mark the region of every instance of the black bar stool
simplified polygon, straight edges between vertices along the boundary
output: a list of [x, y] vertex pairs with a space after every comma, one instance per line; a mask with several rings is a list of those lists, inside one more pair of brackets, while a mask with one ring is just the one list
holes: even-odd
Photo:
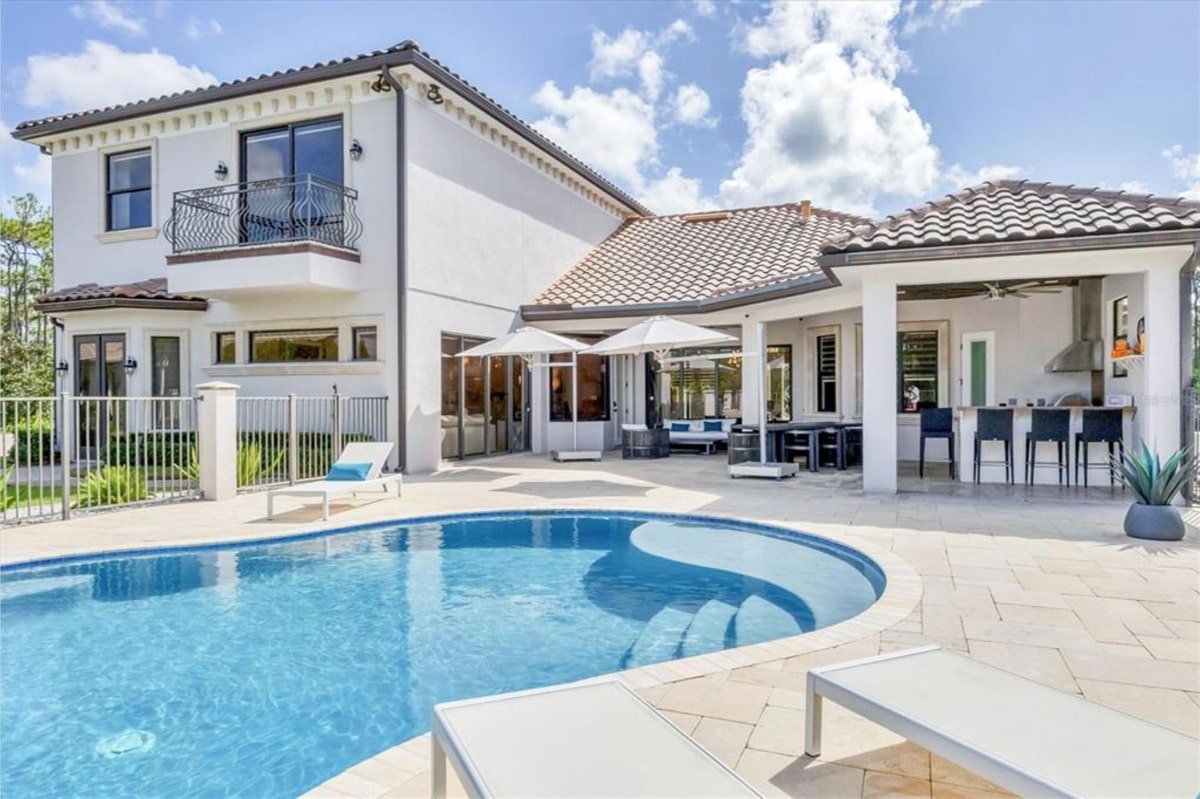
[[861, 425], [848, 425], [843, 428], [844, 463], [848, 466], [861, 465], [863, 457], [863, 429]]
[[[1005, 465], [1006, 482], [1012, 483], [1014, 470], [1013, 461], [1013, 412], [1012, 408], [1000, 409], [981, 409], [977, 410], [977, 426], [974, 439], [974, 482], [980, 483], [982, 465]], [[998, 441], [1004, 443], [1004, 461], [982, 461], [982, 444], [986, 441]]]
[[[1070, 410], [1037, 408], [1032, 411], [1031, 431], [1026, 433], [1025, 452], [1025, 480], [1027, 484], [1033, 485], [1036, 468], [1057, 465], [1059, 484], [1063, 484], [1065, 476], [1068, 486], [1070, 482], [1069, 451], [1070, 429]], [[1055, 443], [1057, 448], [1057, 464], [1037, 463], [1036, 450], [1039, 441]]]
[[[1123, 435], [1123, 412], [1119, 409], [1085, 409], [1082, 413], [1082, 430], [1075, 435], [1075, 483], [1079, 485], [1079, 470], [1082, 463], [1083, 470], [1083, 486], [1088, 487], [1088, 469], [1105, 468], [1109, 471], [1110, 486], [1115, 485], [1116, 475], [1112, 465], [1115, 445], [1122, 460], [1124, 456]], [[1108, 460], [1102, 464], [1093, 464], [1088, 460], [1089, 445], [1096, 443], [1107, 444]], [[1083, 456], [1080, 460], [1080, 450], [1081, 444]]]
[[955, 434], [953, 428], [953, 412], [951, 408], [925, 408], [920, 410], [919, 476], [923, 479], [924, 475], [926, 440], [930, 438], [947, 440], [949, 456], [948, 460], [951, 480], [956, 477], [955, 449]]
[[796, 456], [803, 455], [806, 459], [806, 464], [809, 471], [815, 472], [819, 470], [818, 430], [792, 430], [784, 433], [783, 444], [784, 459], [789, 462], [793, 461]]
[[845, 455], [842, 440], [843, 433], [840, 427], [821, 428], [817, 433], [818, 451], [818, 464], [822, 461], [828, 462], [826, 455], [830, 456], [836, 469], [845, 470]]

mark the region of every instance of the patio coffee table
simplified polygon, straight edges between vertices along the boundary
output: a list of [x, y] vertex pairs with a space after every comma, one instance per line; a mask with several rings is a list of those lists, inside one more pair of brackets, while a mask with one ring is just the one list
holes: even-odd
[[618, 681], [607, 681], [534, 690], [441, 704], [434, 707], [432, 722], [432, 796], [445, 797], [447, 757], [470, 797], [757, 797], [761, 795]]

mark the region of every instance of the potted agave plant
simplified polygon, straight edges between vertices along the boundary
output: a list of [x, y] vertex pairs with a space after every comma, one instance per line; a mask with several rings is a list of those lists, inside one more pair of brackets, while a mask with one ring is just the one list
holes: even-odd
[[1128, 536], [1141, 539], [1173, 541], [1182, 539], [1185, 533], [1185, 525], [1178, 511], [1171, 503], [1191, 476], [1196, 461], [1185, 448], [1169, 456], [1165, 463], [1143, 442], [1139, 451], [1126, 453], [1123, 458], [1113, 458], [1113, 466], [1136, 497], [1136, 502], [1128, 509], [1124, 522], [1124, 528]]

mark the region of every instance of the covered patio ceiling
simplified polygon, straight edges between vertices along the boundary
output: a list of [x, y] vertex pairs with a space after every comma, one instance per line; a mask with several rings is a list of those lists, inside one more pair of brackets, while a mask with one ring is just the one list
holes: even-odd
[[1048, 294], [1075, 287], [1082, 278], [1078, 276], [1019, 279], [978, 280], [949, 283], [898, 285], [896, 298], [900, 301], [945, 300], [969, 298], [985, 298], [989, 295], [997, 299], [1018, 296], [1026, 289], [1033, 289], [1033, 294]]

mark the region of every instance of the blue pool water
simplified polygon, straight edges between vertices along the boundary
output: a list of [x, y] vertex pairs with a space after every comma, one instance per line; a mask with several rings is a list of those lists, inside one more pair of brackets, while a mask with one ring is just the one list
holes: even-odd
[[293, 797], [370, 756], [427, 730], [430, 710], [436, 702], [552, 684], [808, 631], [852, 617], [878, 599], [884, 580], [873, 562], [847, 548], [772, 528], [693, 518], [615, 513], [532, 513], [437, 518], [275, 543], [173, 551], [11, 568], [0, 571], [0, 792], [6, 797]]

